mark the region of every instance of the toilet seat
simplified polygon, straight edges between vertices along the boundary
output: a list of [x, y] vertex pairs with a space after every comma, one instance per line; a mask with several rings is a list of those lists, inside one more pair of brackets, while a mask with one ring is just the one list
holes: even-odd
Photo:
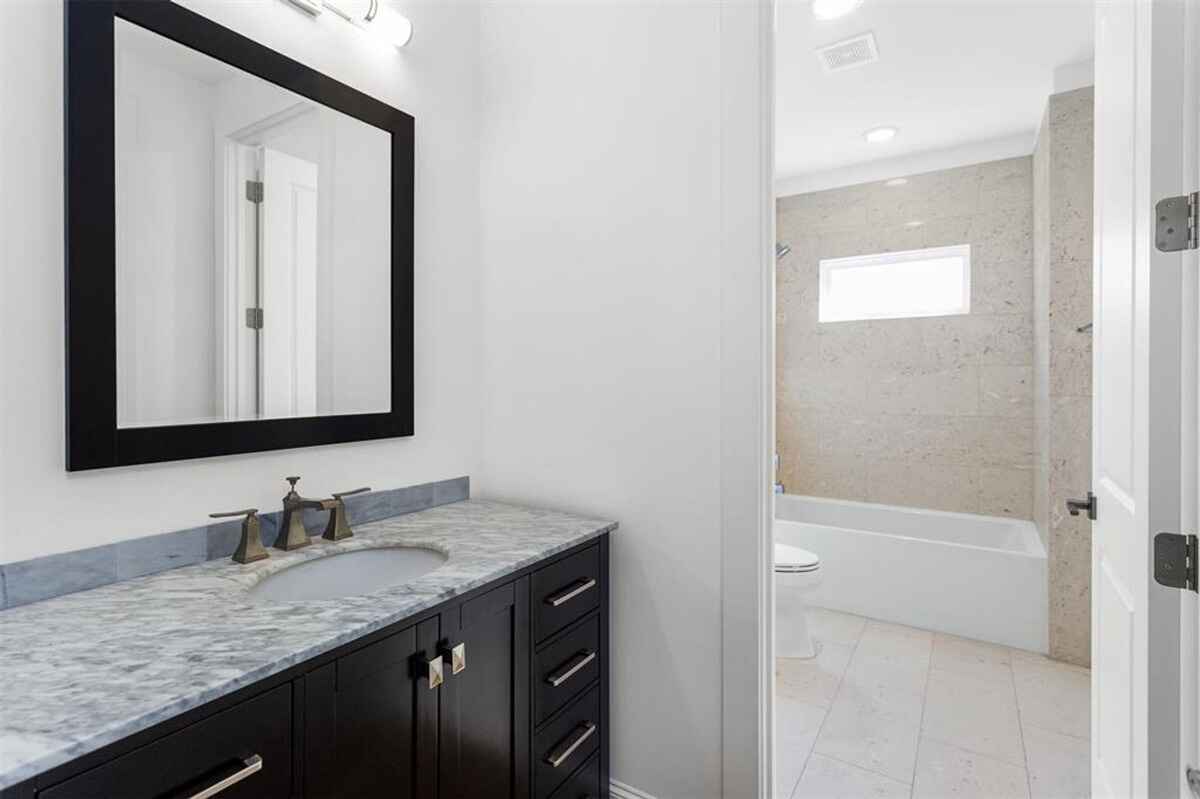
[[805, 573], [815, 571], [820, 568], [820, 560], [818, 556], [806, 550], [791, 545], [775, 543], [775, 561], [774, 572], [779, 573]]

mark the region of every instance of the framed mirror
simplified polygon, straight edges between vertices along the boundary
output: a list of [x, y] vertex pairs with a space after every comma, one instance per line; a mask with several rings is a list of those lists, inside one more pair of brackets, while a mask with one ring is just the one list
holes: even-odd
[[166, 0], [66, 0], [66, 103], [67, 469], [74, 470], [413, 435], [413, 117]]

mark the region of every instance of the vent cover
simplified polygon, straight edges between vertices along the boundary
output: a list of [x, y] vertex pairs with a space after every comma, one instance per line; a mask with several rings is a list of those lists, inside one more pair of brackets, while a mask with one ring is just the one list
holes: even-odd
[[869, 32], [817, 49], [817, 56], [826, 72], [837, 72], [876, 62], [880, 59], [874, 34]]

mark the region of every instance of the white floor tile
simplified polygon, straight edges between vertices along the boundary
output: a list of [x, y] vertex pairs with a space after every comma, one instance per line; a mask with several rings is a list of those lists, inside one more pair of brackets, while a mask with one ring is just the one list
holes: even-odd
[[912, 784], [912, 799], [1086, 799], [1090, 788], [1089, 733], [1090, 671], [1051, 660], [1043, 655], [813, 607], [809, 619], [822, 651], [815, 660], [778, 659], [776, 665], [776, 799], [832, 799], [868, 797], [907, 797]]
[[912, 796], [915, 799], [1029, 799], [1028, 784], [1024, 768], [945, 744], [922, 738]]
[[1088, 799], [1091, 795], [1090, 772], [1090, 748], [1088, 740], [1067, 736], [1026, 725], [1023, 729], [1032, 799]]
[[932, 648], [933, 636], [931, 632], [901, 625], [869, 620], [865, 628], [856, 651], [864, 656], [874, 656], [901, 659], [929, 659]]
[[933, 668], [975, 678], [1010, 684], [1012, 677], [1011, 663], [1013, 650], [1002, 646], [944, 634], [938, 634], [934, 637], [932, 660]]
[[1018, 658], [1013, 661], [1014, 681], [1020, 709], [1022, 723], [1049, 731], [1085, 739], [1090, 738], [1090, 673], [1085, 669], [1045, 659], [1030, 659]]
[[896, 693], [883, 696], [857, 690], [853, 684], [844, 684], [829, 712], [813, 751], [911, 784], [921, 720], [921, 694]]
[[790, 796], [803, 771], [827, 712], [826, 708], [777, 696], [775, 709], [776, 737], [775, 741], [776, 753], [775, 769], [776, 781], [776, 796], [785, 798]]
[[852, 646], [857, 644], [868, 621], [865, 617], [812, 606], [808, 606], [806, 613], [810, 634], [817, 640]]
[[787, 658], [776, 658], [776, 696], [829, 708], [833, 700], [851, 657], [853, 650], [851, 646], [822, 641], [817, 657], [806, 660]]
[[934, 669], [930, 675], [922, 730], [926, 737], [1018, 765], [1025, 764], [1016, 699], [1011, 683], [989, 682]]
[[910, 790], [909, 785], [820, 755], [813, 755], [793, 795], [793, 799], [908, 799]]

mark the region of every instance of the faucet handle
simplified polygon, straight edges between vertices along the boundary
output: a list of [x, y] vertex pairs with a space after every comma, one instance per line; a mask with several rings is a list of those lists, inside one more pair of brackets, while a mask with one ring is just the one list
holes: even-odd
[[352, 490], [340, 492], [334, 492], [331, 496], [336, 500], [340, 500], [345, 497], [359, 494], [371, 491], [371, 487], [360, 487]]
[[242, 516], [252, 516], [258, 513], [258, 508], [249, 508], [247, 509], [224, 512], [210, 513], [209, 518], [224, 518]]
[[261, 537], [261, 527], [257, 514], [258, 508], [250, 508], [236, 511], [209, 513], [210, 518], [225, 518], [242, 516], [241, 540], [233, 556], [233, 561], [244, 564], [267, 558], [268, 554], [262, 544]]

